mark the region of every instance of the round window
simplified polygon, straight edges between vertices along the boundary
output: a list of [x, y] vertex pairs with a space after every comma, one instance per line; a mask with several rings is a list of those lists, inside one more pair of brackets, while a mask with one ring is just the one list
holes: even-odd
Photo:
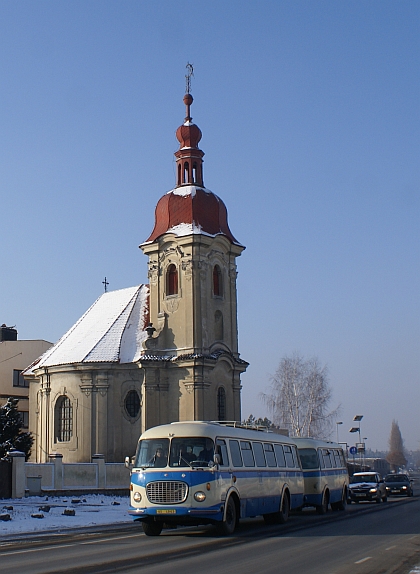
[[130, 417], [135, 418], [138, 416], [140, 409], [140, 398], [138, 392], [135, 390], [130, 390], [127, 394], [125, 400], [125, 409], [127, 413]]

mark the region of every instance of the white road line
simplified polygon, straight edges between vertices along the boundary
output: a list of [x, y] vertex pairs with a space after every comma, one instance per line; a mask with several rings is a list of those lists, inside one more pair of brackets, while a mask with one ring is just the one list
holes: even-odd
[[366, 557], [360, 560], [355, 562], [355, 564], [360, 564], [365, 562], [373, 558], [371, 557]]
[[390, 549], [396, 548], [396, 545], [393, 545], [385, 549], [387, 551], [392, 550]]
[[128, 535], [115, 537], [113, 538], [107, 538], [100, 540], [93, 540], [80, 543], [80, 545], [92, 544], [100, 542], [107, 542], [124, 539], [136, 537], [137, 537], [142, 534], [141, 533], [137, 533], [137, 534]]
[[140, 533], [135, 534], [117, 537], [111, 538], [106, 538], [102, 539], [83, 542], [79, 542], [57, 545], [44, 546], [38, 548], [23, 550], [13, 550], [4, 552], [0, 552], [0, 557], [2, 556], [24, 554], [38, 552], [45, 552], [45, 550], [51, 549], [68, 548], [76, 546], [113, 541], [121, 539], [125, 539], [139, 536]]

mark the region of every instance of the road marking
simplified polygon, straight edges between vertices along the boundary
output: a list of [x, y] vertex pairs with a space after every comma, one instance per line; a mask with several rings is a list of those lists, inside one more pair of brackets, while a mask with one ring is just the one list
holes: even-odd
[[140, 533], [130, 535], [111, 538], [107, 538], [94, 540], [85, 542], [79, 542], [56, 545], [45, 546], [37, 548], [24, 550], [13, 550], [4, 552], [0, 552], [0, 556], [13, 555], [31, 553], [42, 551], [49, 549], [53, 549], [68, 548], [74, 546], [106, 542], [113, 541], [121, 539], [125, 539], [139, 536]]
[[373, 558], [371, 557], [366, 557], [360, 560], [355, 562], [355, 564], [360, 564], [365, 562]]
[[106, 542], [124, 539], [135, 537], [139, 536], [142, 533], [138, 533], [136, 534], [120, 536], [112, 538], [106, 538], [102, 540], [93, 540], [80, 543], [80, 545], [94, 544], [95, 543], [102, 542]]
[[386, 551], [390, 550], [397, 547], [395, 546], [397, 545], [393, 545], [385, 549]]

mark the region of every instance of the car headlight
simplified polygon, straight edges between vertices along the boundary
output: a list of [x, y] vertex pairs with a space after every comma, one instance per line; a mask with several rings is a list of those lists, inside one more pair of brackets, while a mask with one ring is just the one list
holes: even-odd
[[205, 493], [201, 491], [197, 491], [194, 495], [194, 499], [198, 502], [203, 502], [206, 498], [206, 497]]
[[407, 486], [403, 486], [402, 489], [405, 489], [403, 490], [407, 489]]
[[133, 496], [133, 500], [137, 503], [139, 503], [141, 501], [142, 497], [140, 493], [141, 492], [135, 491], [137, 492], [134, 492]]
[[372, 488], [368, 491], [371, 493], [373, 493], [377, 492], [378, 489], [376, 488]]

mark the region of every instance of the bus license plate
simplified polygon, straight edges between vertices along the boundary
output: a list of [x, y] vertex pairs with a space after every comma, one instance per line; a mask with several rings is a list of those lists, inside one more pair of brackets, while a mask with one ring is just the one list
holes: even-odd
[[158, 514], [176, 514], [176, 509], [159, 509], [155, 512]]

